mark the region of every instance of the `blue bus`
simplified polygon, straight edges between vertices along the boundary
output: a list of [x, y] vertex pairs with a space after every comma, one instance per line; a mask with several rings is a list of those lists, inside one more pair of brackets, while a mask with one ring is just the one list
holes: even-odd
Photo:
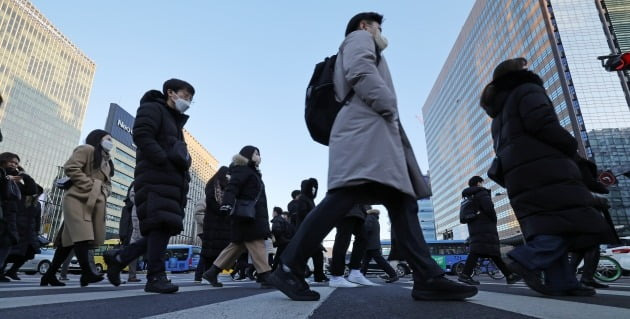
[[201, 247], [197, 246], [189, 245], [172, 244], [167, 246], [165, 261], [166, 271], [177, 272], [186, 272], [190, 271], [195, 270], [198, 264], [200, 259]]
[[469, 251], [468, 245], [465, 240], [426, 240], [432, 257], [445, 272], [451, 274], [455, 274], [455, 268], [458, 263], [463, 263], [467, 258]]

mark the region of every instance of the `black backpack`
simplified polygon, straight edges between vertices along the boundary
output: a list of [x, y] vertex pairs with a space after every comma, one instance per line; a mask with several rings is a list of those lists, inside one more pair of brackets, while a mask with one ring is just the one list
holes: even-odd
[[314, 141], [324, 145], [328, 145], [332, 128], [336, 117], [342, 106], [347, 103], [354, 93], [352, 89], [342, 102], [337, 102], [335, 96], [333, 78], [334, 69], [337, 55], [325, 58], [325, 60], [317, 64], [307, 88], [305, 104], [305, 121], [310, 134]]
[[[332, 55], [316, 65], [313, 74], [306, 90], [305, 109], [305, 119], [308, 130], [314, 141], [327, 146], [329, 144], [330, 134], [336, 117], [341, 108], [351, 99], [354, 94], [353, 88], [341, 102], [337, 102], [335, 96], [333, 78], [335, 64], [337, 55]], [[380, 52], [376, 47], [377, 57], [376, 64], [378, 65], [381, 59]]]
[[476, 205], [474, 201], [474, 195], [469, 197], [463, 197], [460, 206], [460, 224], [466, 224], [476, 219], [480, 212]]

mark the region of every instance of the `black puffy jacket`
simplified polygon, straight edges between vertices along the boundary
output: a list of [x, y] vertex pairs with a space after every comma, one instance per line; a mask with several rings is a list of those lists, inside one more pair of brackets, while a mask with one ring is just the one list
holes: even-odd
[[190, 157], [185, 149], [183, 127], [189, 117], [167, 106], [164, 95], [158, 91], [153, 90], [146, 93], [141, 100], [141, 104], [138, 109], [133, 128], [133, 140], [137, 147], [135, 175], [135, 198], [141, 233], [145, 237], [151, 230], [161, 230], [166, 231], [173, 235], [177, 234], [183, 230], [184, 209], [186, 205], [190, 178], [188, 170], [190, 165]]
[[462, 193], [462, 197], [472, 197], [475, 205], [479, 210], [479, 215], [467, 224], [469, 234], [470, 252], [482, 255], [491, 256], [500, 256], [500, 246], [497, 228], [497, 217], [491, 197], [490, 189], [476, 186], [467, 188]]
[[546, 94], [542, 81], [537, 75], [529, 71], [519, 71], [510, 73], [493, 81], [496, 85], [495, 93], [490, 96], [488, 106], [484, 108], [492, 119], [492, 136], [495, 141], [500, 137], [495, 150], [500, 158], [509, 198], [524, 235], [528, 239], [537, 235], [545, 235], [582, 236], [581, 244], [589, 246], [595, 243], [585, 238], [596, 236], [607, 229], [602, 216], [592, 207], [596, 204], [594, 197], [585, 185], [580, 171], [574, 159], [577, 149], [577, 143], [574, 137], [560, 125], [552, 103]]
[[270, 237], [270, 230], [266, 196], [264, 184], [258, 172], [250, 163], [248, 159], [238, 153], [233, 157], [233, 161], [230, 170], [230, 179], [226, 187], [222, 201], [223, 205], [229, 205], [233, 206], [237, 199], [250, 200], [254, 200], [258, 195], [258, 200], [255, 205], [256, 213], [255, 222], [231, 219], [231, 242], [237, 243], [262, 239], [266, 239]]

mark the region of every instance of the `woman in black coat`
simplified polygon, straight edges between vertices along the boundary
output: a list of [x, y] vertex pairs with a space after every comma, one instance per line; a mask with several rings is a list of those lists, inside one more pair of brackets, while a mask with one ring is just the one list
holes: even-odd
[[265, 246], [265, 239], [270, 237], [269, 221], [264, 183], [261, 178], [261, 174], [258, 168], [261, 160], [259, 150], [252, 146], [244, 146], [238, 154], [234, 156], [230, 172], [230, 179], [225, 190], [221, 207], [219, 211], [225, 214], [230, 213], [238, 200], [249, 201], [255, 201], [255, 217], [253, 221], [245, 220], [235, 217], [231, 217], [231, 229], [230, 244], [221, 252], [208, 271], [203, 274], [203, 278], [207, 280], [214, 286], [218, 287], [222, 286], [217, 277], [221, 270], [230, 268], [241, 253], [247, 250], [258, 273], [258, 279], [264, 288], [269, 287], [265, 280], [271, 269], [268, 260], [267, 252]]
[[[227, 166], [221, 166], [218, 171], [208, 182], [205, 189], [206, 207], [206, 211], [203, 222], [202, 247], [201, 255], [203, 259], [204, 268], [209, 268], [220, 254], [222, 250], [226, 248], [230, 242], [231, 229], [229, 216], [219, 211], [222, 205], [223, 197], [229, 178]], [[203, 269], [204, 273], [208, 269]]]
[[506, 277], [507, 283], [512, 284], [521, 279], [518, 275], [512, 273], [507, 267], [500, 257], [500, 245], [497, 227], [497, 217], [491, 197], [491, 193], [489, 189], [482, 187], [483, 179], [478, 176], [474, 176], [468, 181], [469, 187], [462, 192], [462, 198], [471, 198], [479, 213], [473, 220], [467, 223], [470, 245], [470, 250], [463, 271], [459, 276], [458, 280], [464, 283], [478, 285], [478, 281], [474, 280], [471, 276], [479, 258], [483, 257], [490, 258]]
[[[19, 166], [20, 159], [17, 154], [7, 152], [0, 154], [0, 165], [6, 173], [5, 194], [2, 205], [2, 209], [13, 240], [13, 245], [3, 248], [5, 256], [0, 264], [0, 276], [4, 277], [5, 275], [14, 280], [21, 280], [17, 275], [17, 270], [28, 260], [33, 259], [39, 248], [39, 243], [37, 239], [38, 221], [39, 220], [34, 211], [31, 207], [34, 201], [38, 204], [36, 198], [32, 199], [37, 193], [37, 185], [33, 179], [22, 170]], [[7, 263], [13, 263], [12, 267], [3, 275], [2, 274]], [[9, 184], [12, 184], [14, 191], [9, 191]]]
[[[578, 243], [587, 247], [592, 246], [599, 234], [607, 230], [603, 217], [593, 208], [595, 199], [582, 180], [582, 176], [576, 162], [578, 144], [574, 137], [562, 127], [554, 110], [553, 104], [546, 94], [542, 79], [526, 68], [527, 62], [523, 57], [505, 61], [498, 65], [493, 74], [493, 80], [483, 91], [480, 104], [492, 119], [492, 136], [495, 142], [494, 147], [500, 163], [499, 174], [505, 179], [495, 178], [500, 184], [504, 182], [512, 206], [528, 244], [516, 248], [508, 254], [515, 262], [510, 265], [510, 269], [523, 277], [530, 288], [547, 295], [593, 295], [595, 291], [580, 285], [573, 274], [568, 271], [567, 250]], [[535, 270], [545, 270], [546, 282], [543, 286]]]

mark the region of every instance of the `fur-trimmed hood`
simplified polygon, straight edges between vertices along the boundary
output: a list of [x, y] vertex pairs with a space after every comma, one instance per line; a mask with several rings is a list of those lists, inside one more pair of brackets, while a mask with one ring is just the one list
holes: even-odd
[[245, 156], [238, 154], [237, 154], [232, 157], [232, 165], [235, 166], [249, 166], [250, 160], [245, 157]]

